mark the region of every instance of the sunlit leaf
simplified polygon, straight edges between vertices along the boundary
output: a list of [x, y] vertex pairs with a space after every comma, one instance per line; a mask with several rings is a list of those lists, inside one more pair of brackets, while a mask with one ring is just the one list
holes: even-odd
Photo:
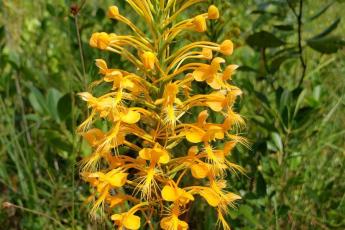
[[272, 134], [271, 132], [271, 137], [273, 141], [273, 142], [280, 152], [284, 151], [283, 150], [283, 143], [281, 137], [278, 133], [274, 132]]

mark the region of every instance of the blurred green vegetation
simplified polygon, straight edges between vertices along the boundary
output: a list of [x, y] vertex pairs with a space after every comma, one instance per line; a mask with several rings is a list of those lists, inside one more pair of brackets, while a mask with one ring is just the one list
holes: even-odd
[[[236, 45], [235, 53], [227, 61], [241, 66], [234, 78], [234, 83], [244, 90], [244, 94], [237, 104], [238, 109], [247, 121], [247, 128], [243, 132], [251, 143], [251, 148], [240, 147], [232, 154], [232, 160], [246, 169], [246, 175], [229, 175], [231, 189], [243, 197], [236, 208], [229, 211], [228, 219], [234, 229], [345, 229], [345, 117], [345, 65], [344, 40], [345, 28], [343, 20], [344, 1], [320, 0], [216, 0], [212, 2], [219, 6], [221, 14], [219, 22], [210, 24], [208, 33], [202, 35], [206, 40], [221, 41], [229, 37]], [[87, 90], [87, 84], [99, 77], [93, 63], [95, 58], [103, 58], [110, 61], [112, 67], [120, 67], [125, 65], [118, 56], [108, 54], [89, 47], [88, 40], [92, 32], [99, 31], [122, 33], [126, 28], [105, 18], [106, 8], [114, 3], [109, 0], [87, 0], [76, 18], [71, 13], [71, 9], [79, 6], [80, 2], [65, 0], [0, 0], [0, 188], [1, 192], [0, 203], [4, 203], [0, 213], [0, 225], [6, 229], [111, 229], [111, 225], [101, 218], [89, 218], [88, 206], [83, 204], [88, 195], [89, 188], [80, 180], [78, 172], [78, 161], [90, 151], [75, 133], [76, 126], [86, 117], [86, 106], [76, 97], [76, 93]], [[214, 229], [215, 215], [209, 210], [202, 210], [192, 221], [191, 229]], [[135, 21], [135, 16], [125, 2], [118, 0], [117, 4], [123, 12]], [[80, 55], [77, 31], [81, 34], [84, 67]], [[207, 8], [202, 3], [199, 8], [186, 12], [186, 17]]]

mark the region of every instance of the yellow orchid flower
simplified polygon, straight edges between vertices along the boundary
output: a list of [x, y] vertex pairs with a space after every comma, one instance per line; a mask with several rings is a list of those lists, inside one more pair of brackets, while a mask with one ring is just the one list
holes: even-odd
[[211, 65], [202, 66], [194, 70], [193, 75], [193, 76], [196, 81], [206, 81], [208, 85], [209, 85], [214, 89], [220, 89], [224, 83], [222, 81], [222, 74], [218, 73], [220, 69], [220, 64], [225, 62], [226, 61], [222, 58], [217, 57], [212, 60], [212, 61]]
[[188, 228], [189, 227], [187, 222], [183, 221], [178, 218], [182, 213], [179, 207], [174, 205], [169, 211], [169, 215], [167, 217], [163, 217], [160, 222], [160, 227], [164, 230], [187, 230]]
[[97, 146], [100, 141], [104, 139], [105, 135], [101, 130], [97, 128], [93, 128], [82, 134], [82, 135], [85, 139], [90, 145], [91, 146]]
[[190, 169], [191, 169], [192, 176], [197, 179], [202, 179], [208, 176], [209, 172], [209, 168], [208, 164], [201, 162], [203, 163], [198, 163], [191, 165]]
[[145, 203], [141, 203], [133, 207], [127, 212], [119, 214], [114, 214], [111, 216], [111, 220], [113, 220], [115, 224], [116, 225], [117, 225], [119, 229], [123, 229], [121, 228], [124, 227], [131, 230], [135, 230], [140, 228], [140, 217], [136, 215], [134, 215], [135, 213], [136, 212], [142, 208], [142, 206], [146, 206], [148, 204], [144, 202]]
[[160, 223], [160, 227], [165, 230], [187, 230], [188, 228], [188, 226], [187, 222], [183, 221], [179, 219], [178, 220], [178, 216], [174, 215], [171, 216], [162, 218], [161, 222]]
[[139, 151], [139, 156], [143, 159], [148, 160], [159, 163], [164, 164], [168, 163], [170, 159], [169, 153], [165, 150], [157, 145], [153, 148], [143, 148], [143, 149]]
[[194, 198], [191, 194], [187, 192], [183, 189], [179, 188], [175, 183], [171, 183], [171, 185], [167, 185], [163, 187], [162, 192], [161, 190], [163, 200], [173, 202], [175, 202], [181, 205], [185, 205], [191, 201], [195, 200], [194, 199]]
[[155, 105], [160, 105], [161, 103], [164, 109], [163, 111], [164, 117], [164, 121], [173, 128], [176, 126], [176, 122], [177, 122], [181, 114], [178, 114], [177, 106], [182, 104], [181, 100], [177, 97], [178, 91], [179, 93], [179, 88], [178, 84], [174, 83], [168, 83], [165, 88], [163, 95], [163, 97], [155, 101]]
[[225, 135], [224, 133], [227, 132], [227, 129], [224, 129], [224, 125], [220, 124], [205, 123], [208, 116], [208, 114], [207, 110], [205, 110], [199, 113], [199, 114], [197, 123], [188, 125], [188, 126], [184, 125], [184, 126], [187, 130], [180, 132], [185, 136], [188, 141], [192, 143], [207, 142], [218, 139], [224, 139]]

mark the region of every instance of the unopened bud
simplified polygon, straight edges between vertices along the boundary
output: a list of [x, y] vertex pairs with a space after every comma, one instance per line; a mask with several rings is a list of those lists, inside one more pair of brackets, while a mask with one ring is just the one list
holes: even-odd
[[92, 34], [92, 35], [89, 42], [90, 46], [93, 47], [101, 49], [106, 49], [108, 46], [111, 40], [111, 36], [108, 36], [110, 35], [104, 32], [100, 32], [102, 33], [96, 33]]
[[233, 52], [233, 44], [231, 40], [226, 40], [221, 43], [219, 48], [221, 53], [223, 53], [225, 55], [231, 55]]
[[213, 5], [211, 5], [210, 7], [209, 5], [208, 12], [208, 19], [218, 19], [219, 17], [219, 11], [217, 7]]
[[119, 10], [117, 6], [111, 6], [108, 8], [108, 12], [107, 14], [109, 18], [115, 19], [120, 15]]
[[202, 50], [202, 54], [205, 58], [210, 60], [210, 58], [211, 60], [213, 56], [212, 51], [211, 49], [207, 48], [203, 48]]
[[198, 16], [196, 16], [193, 21], [194, 26], [196, 31], [199, 32], [205, 32], [207, 28], [206, 21], [204, 17], [200, 15]]
[[149, 51], [147, 51], [142, 54], [142, 60], [144, 67], [151, 70], [154, 69], [155, 59], [156, 59], [155, 55], [151, 52]]

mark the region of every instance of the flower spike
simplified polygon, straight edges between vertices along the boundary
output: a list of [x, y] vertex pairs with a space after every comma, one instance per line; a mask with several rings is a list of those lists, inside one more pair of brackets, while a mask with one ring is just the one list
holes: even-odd
[[[92, 83], [90, 89], [95, 89], [103, 85], [108, 85], [108, 91], [102, 95], [85, 92], [79, 93], [80, 98], [87, 103], [90, 114], [78, 129], [80, 133], [91, 148], [93, 152], [82, 160], [81, 177], [92, 186], [94, 204], [91, 210], [92, 214], [105, 211], [112, 214], [110, 218], [118, 228], [135, 230], [149, 225], [150, 229], [158, 225], [165, 230], [173, 230], [194, 229], [193, 223], [188, 223], [183, 214], [191, 211], [191, 206], [203, 202], [213, 208], [223, 229], [231, 229], [225, 218], [228, 209], [241, 197], [229, 191], [225, 178], [227, 173], [243, 172], [242, 168], [229, 160], [232, 151], [238, 143], [246, 143], [245, 138], [237, 134], [244, 124], [244, 120], [234, 109], [235, 101], [243, 92], [231, 83], [234, 74], [238, 66], [234, 64], [227, 64], [224, 57], [233, 53], [234, 46], [231, 40], [226, 39], [220, 44], [208, 41], [194, 41], [183, 46], [175, 41], [188, 31], [202, 33], [207, 31], [209, 20], [217, 20], [220, 16], [218, 8], [211, 4], [206, 12], [178, 21], [179, 15], [194, 4], [205, 2], [202, 0], [127, 0], [128, 4], [144, 22], [145, 28], [134, 23], [120, 12], [119, 7], [110, 6], [106, 15], [112, 20], [116, 20], [126, 25], [130, 30], [128, 35], [121, 35], [113, 33], [97, 32], [92, 34], [89, 43], [91, 47], [121, 55], [122, 59], [129, 61], [125, 70], [110, 67], [104, 59], [96, 59], [95, 63], [99, 70], [99, 79]], [[198, 93], [196, 89], [198, 85], [205, 88], [205, 94]], [[159, 219], [159, 223], [151, 222]]]

